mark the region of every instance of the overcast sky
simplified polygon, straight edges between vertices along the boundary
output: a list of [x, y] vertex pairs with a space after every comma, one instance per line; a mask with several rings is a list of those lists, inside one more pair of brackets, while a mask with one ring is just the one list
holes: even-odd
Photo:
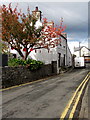
[[[57, 26], [60, 22], [60, 18], [63, 17], [64, 21], [63, 24], [67, 26], [66, 30], [64, 31], [67, 32], [68, 39], [68, 43], [72, 52], [73, 52], [73, 48], [74, 46], [78, 46], [78, 42], [80, 41], [82, 46], [83, 44], [85, 45], [89, 42], [87, 41], [88, 37], [88, 2], [19, 2], [18, 4], [19, 8], [21, 8], [23, 12], [26, 12], [28, 6], [30, 7], [31, 11], [35, 9], [35, 8], [37, 5], [40, 11], [41, 9], [43, 17], [46, 17], [49, 21], [53, 20]], [[16, 7], [15, 6], [17, 3], [18, 2], [14, 3], [12, 1], [12, 7]], [[6, 4], [9, 4], [7, 3], [3, 2]]]

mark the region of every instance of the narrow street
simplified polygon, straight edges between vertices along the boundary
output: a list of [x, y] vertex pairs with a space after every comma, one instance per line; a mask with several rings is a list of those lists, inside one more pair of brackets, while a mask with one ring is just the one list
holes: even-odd
[[82, 69], [75, 69], [71, 71], [69, 71], [60, 75], [54, 76], [43, 81], [35, 83], [29, 85], [23, 86], [8, 90], [2, 92], [2, 99], [3, 103], [2, 110], [3, 118], [60, 118], [60, 116], [68, 102], [71, 98], [73, 93], [74, 93], [76, 89], [83, 80], [87, 74], [89, 70], [88, 68]]

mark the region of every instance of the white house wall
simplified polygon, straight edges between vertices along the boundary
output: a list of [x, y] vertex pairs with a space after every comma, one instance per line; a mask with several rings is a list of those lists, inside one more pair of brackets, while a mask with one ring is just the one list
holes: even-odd
[[57, 61], [57, 56], [58, 58], [57, 53], [57, 48], [53, 48], [49, 50], [51, 51], [46, 50], [48, 49], [42, 48], [44, 49], [37, 49], [35, 53], [35, 50], [32, 51], [28, 57], [29, 58], [30, 56], [30, 58], [44, 62], [46, 64], [51, 64], [52, 61]]
[[65, 54], [65, 67], [66, 65], [66, 45], [67, 47], [66, 38], [65, 40], [62, 36], [61, 38], [61, 42], [58, 46], [57, 50], [58, 51], [56, 52], [61, 54], [61, 60], [60, 63], [62, 67], [63, 65], [63, 59]]
[[72, 66], [72, 55], [70, 50], [67, 44], [67, 65], [68, 67]]
[[81, 56], [90, 56], [90, 50], [86, 49], [88, 48], [83, 47], [81, 50]]

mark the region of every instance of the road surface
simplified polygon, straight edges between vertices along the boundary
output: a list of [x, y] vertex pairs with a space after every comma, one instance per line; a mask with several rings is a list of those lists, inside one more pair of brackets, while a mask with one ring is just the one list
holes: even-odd
[[8, 90], [2, 92], [2, 102], [3, 100], [2, 109], [2, 117], [5, 118], [59, 118], [64, 109], [68, 102], [71, 98], [73, 93], [74, 93], [76, 89], [83, 80], [86, 75], [87, 75], [88, 71], [87, 67], [86, 69], [75, 69], [66, 73], [49, 78], [48, 79], [41, 82], [36, 83], [29, 85], [23, 86], [16, 88]]

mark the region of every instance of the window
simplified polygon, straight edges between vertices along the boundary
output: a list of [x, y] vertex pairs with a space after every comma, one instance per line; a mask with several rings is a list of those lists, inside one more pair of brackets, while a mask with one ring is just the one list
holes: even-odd
[[60, 42], [60, 46], [63, 46], [61, 44]]

